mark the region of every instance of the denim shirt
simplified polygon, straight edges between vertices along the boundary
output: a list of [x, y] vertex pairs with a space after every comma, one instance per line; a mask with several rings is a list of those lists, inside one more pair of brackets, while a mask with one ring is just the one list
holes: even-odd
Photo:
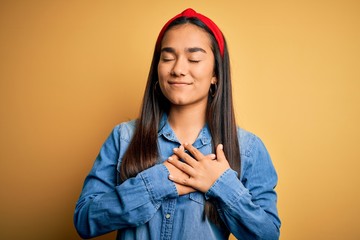
[[[168, 179], [169, 172], [163, 163], [167, 158], [173, 154], [173, 148], [178, 147], [180, 144], [164, 115], [159, 126], [158, 139], [158, 146], [160, 154], [158, 164], [139, 173], [136, 177], [130, 178], [119, 184], [117, 177], [123, 156], [127, 149], [135, 129], [135, 121], [126, 122], [116, 126], [103, 145], [90, 173], [85, 180], [82, 192], [76, 206], [74, 217], [75, 227], [82, 238], [89, 238], [117, 230], [117, 239], [130, 240], [134, 239], [143, 240], [151, 239], [155, 240], [202, 239], [210, 240], [228, 239], [230, 232], [238, 239], [279, 239], [280, 222], [277, 211], [277, 196], [274, 190], [277, 183], [277, 176], [269, 155], [261, 140], [253, 134], [238, 128], [238, 137], [240, 145], [241, 161], [241, 175], [239, 179], [236, 171], [229, 169], [221, 175], [206, 193], [196, 192], [179, 196], [175, 184]], [[193, 146], [200, 150], [204, 155], [212, 152], [210, 129], [206, 125], [201, 131]], [[223, 224], [222, 228], [214, 224], [204, 216], [204, 205], [206, 200], [214, 201]]]

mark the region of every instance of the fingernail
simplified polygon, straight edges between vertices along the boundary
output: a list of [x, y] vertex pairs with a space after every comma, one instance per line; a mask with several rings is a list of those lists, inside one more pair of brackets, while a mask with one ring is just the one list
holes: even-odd
[[220, 149], [222, 150], [223, 149], [223, 145], [221, 144], [219, 144]]
[[185, 147], [189, 145], [189, 143], [185, 142], [184, 145]]
[[174, 148], [173, 151], [176, 152], [180, 149], [177, 148]]
[[168, 161], [172, 161], [173, 159], [174, 158], [170, 157], [169, 156]]
[[172, 180], [174, 178], [172, 177], [174, 176], [170, 175], [167, 177]]

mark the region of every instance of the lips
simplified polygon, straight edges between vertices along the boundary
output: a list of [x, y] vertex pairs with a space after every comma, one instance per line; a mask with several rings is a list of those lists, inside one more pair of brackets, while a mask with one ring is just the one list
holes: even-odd
[[174, 81], [169, 81], [167, 82], [171, 85], [179, 85], [177, 86], [185, 85], [189, 85], [193, 84], [188, 82]]

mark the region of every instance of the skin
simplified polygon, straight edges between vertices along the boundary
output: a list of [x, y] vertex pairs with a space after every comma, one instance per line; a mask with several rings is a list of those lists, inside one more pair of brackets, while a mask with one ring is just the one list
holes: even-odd
[[[220, 143], [216, 148], [216, 154], [204, 155], [190, 144], [194, 142], [205, 123], [205, 116], [210, 86], [216, 83], [217, 79], [214, 73], [214, 55], [211, 48], [211, 41], [207, 32], [200, 28], [192, 24], [184, 24], [173, 28], [167, 31], [162, 41], [161, 51], [162, 51], [158, 67], [159, 84], [162, 92], [171, 104], [168, 120], [176, 135], [182, 144], [173, 150], [174, 154], [165, 161], [164, 164], [170, 172], [169, 179], [175, 183], [179, 195], [182, 195], [197, 191], [207, 192], [214, 183], [230, 166], [224, 154], [222, 145]], [[186, 149], [193, 157], [186, 153]]]
[[172, 110], [182, 109], [186, 106], [188, 108], [206, 109], [207, 101], [210, 85], [217, 82], [214, 72], [214, 56], [211, 49], [210, 40], [207, 33], [197, 26], [190, 24], [185, 24], [170, 29], [165, 35], [162, 42], [161, 55], [158, 67], [159, 82], [161, 90], [165, 96], [172, 104]]

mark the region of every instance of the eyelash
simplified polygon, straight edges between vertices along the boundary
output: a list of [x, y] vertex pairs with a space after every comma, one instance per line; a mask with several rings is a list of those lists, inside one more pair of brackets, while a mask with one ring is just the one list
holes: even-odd
[[173, 60], [175, 59], [162, 59], [163, 62], [168, 62]]
[[[173, 59], [167, 59], [165, 58], [161, 60], [164, 62], [169, 62], [175, 60]], [[191, 59], [187, 60], [191, 63], [198, 63], [201, 61], [199, 60], [189, 60]]]

